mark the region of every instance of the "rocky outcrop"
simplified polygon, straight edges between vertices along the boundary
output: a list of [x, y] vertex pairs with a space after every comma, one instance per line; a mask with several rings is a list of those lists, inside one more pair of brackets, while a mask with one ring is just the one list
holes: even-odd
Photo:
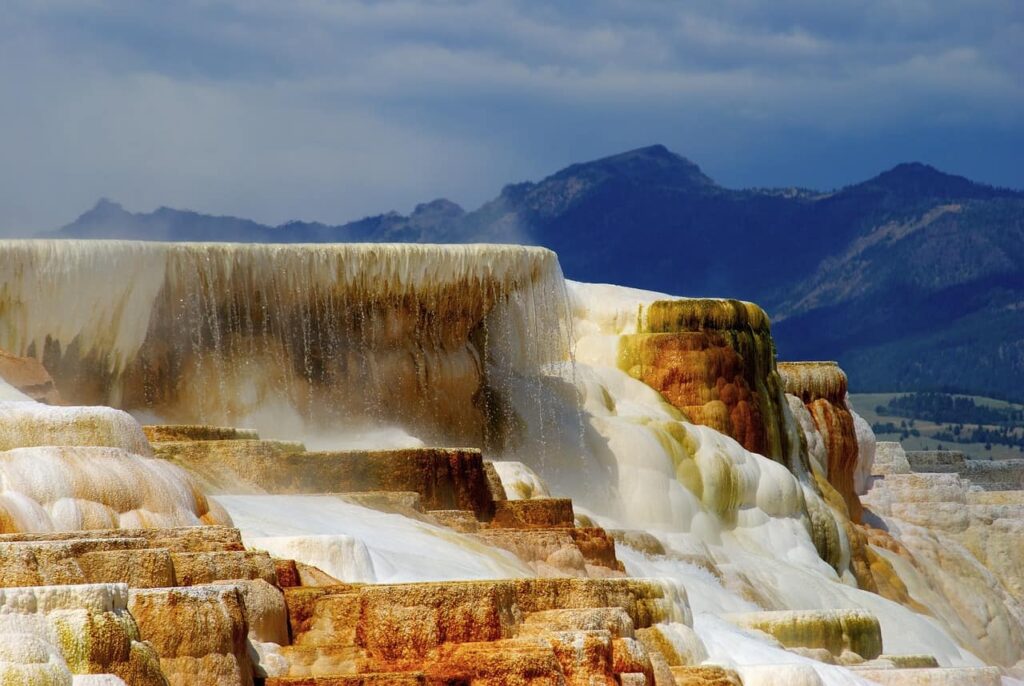
[[856, 473], [860, 452], [853, 414], [847, 404], [847, 377], [835, 362], [779, 362], [778, 368], [786, 393], [797, 397], [804, 404], [824, 442], [826, 463], [821, 466], [828, 481], [842, 497], [851, 520], [856, 523], [861, 519], [861, 506], [856, 487]]
[[35, 357], [19, 357], [0, 350], [0, 380], [32, 400], [42, 403], [53, 405], [61, 405], [62, 401], [52, 378], [49, 373]]
[[624, 335], [620, 338], [619, 367], [658, 391], [693, 422], [709, 426], [736, 439], [748, 450], [782, 461], [789, 459], [791, 448], [784, 427], [784, 402], [781, 382], [775, 368], [775, 354], [767, 316], [757, 305], [733, 300], [682, 299], [652, 302], [638, 314], [637, 333]]

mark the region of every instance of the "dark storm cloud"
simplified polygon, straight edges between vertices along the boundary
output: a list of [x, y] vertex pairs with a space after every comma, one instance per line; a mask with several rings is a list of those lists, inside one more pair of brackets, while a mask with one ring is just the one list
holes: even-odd
[[733, 185], [797, 184], [826, 187], [856, 180], [903, 159], [921, 159], [995, 183], [1024, 186], [1019, 160], [1024, 146], [1024, 18], [1018, 2], [838, 1], [834, 2], [717, 0], [681, 3], [599, 0], [590, 3], [261, 1], [160, 3], [66, 1], [14, 2], [0, 19], [0, 143], [7, 159], [0, 169], [0, 228], [12, 233], [58, 225], [106, 194], [137, 210], [167, 204], [276, 222], [295, 217], [338, 222], [444, 195], [471, 206], [494, 194], [504, 182], [540, 176], [565, 164], [653, 142], [662, 142], [701, 164], [718, 180]]

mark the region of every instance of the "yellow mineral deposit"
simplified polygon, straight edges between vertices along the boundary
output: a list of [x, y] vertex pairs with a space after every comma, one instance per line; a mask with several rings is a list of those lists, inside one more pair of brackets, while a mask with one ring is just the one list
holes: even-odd
[[174, 244], [106, 242], [0, 241], [0, 401], [0, 684], [339, 685], [703, 685], [1014, 684], [1024, 673], [1021, 492], [978, 488], [958, 474], [915, 474], [896, 445], [880, 444], [846, 401], [846, 375], [833, 363], [776, 363], [768, 316], [757, 305], [563, 281], [556, 256], [545, 249], [508, 246]]

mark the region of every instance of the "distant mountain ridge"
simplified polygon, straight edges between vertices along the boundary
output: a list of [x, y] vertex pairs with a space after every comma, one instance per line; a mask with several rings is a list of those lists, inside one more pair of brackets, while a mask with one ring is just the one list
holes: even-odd
[[949, 390], [1024, 400], [1024, 192], [984, 185], [919, 163], [901, 164], [866, 181], [829, 192], [800, 189], [728, 189], [717, 184], [692, 162], [658, 145], [569, 166], [542, 180], [508, 185], [493, 199], [470, 213], [444, 198], [420, 205], [408, 216], [393, 212], [335, 226], [297, 221], [272, 227], [233, 217], [215, 217], [165, 208], [136, 215], [107, 200], [50, 235], [76, 238], [288, 242], [507, 242], [540, 244], [556, 250], [568, 278], [621, 284], [679, 294], [735, 297], [759, 302], [772, 316], [781, 359], [836, 358], [848, 370], [855, 390]]

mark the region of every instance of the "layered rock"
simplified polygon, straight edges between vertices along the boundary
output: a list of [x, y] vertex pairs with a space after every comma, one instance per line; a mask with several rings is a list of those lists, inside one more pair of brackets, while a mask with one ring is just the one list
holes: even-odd
[[625, 675], [641, 674], [653, 684], [653, 670], [648, 650], [634, 639], [635, 627], [646, 627], [657, 621], [686, 619], [688, 611], [676, 597], [669, 597], [660, 584], [631, 580], [582, 580], [539, 579], [514, 582], [477, 582], [385, 586], [351, 585], [317, 589], [287, 589], [286, 594], [294, 644], [284, 650], [295, 676], [313, 676], [328, 673], [368, 674], [422, 672], [429, 679], [443, 680], [462, 679], [472, 683], [616, 683]]
[[775, 354], [767, 316], [757, 305], [733, 300], [685, 299], [652, 302], [638, 312], [637, 333], [620, 337], [619, 367], [656, 390], [694, 422], [709, 426], [736, 439], [748, 450], [782, 461], [788, 460], [791, 449], [784, 425], [782, 388], [775, 366]]
[[480, 451], [471, 449], [413, 448], [401, 450], [375, 451], [307, 452], [301, 444], [258, 440], [199, 440], [154, 443], [157, 456], [187, 470], [198, 478], [207, 493], [263, 493], [282, 494], [396, 492], [413, 492], [419, 495], [421, 507], [428, 510], [469, 510], [482, 519], [490, 519], [494, 512], [494, 500]]

